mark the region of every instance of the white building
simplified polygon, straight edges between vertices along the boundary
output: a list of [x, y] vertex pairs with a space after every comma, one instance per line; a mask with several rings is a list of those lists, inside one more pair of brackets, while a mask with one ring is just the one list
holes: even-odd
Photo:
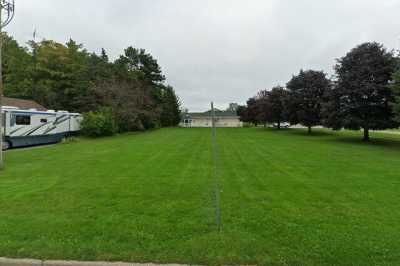
[[[212, 127], [212, 112], [210, 111], [200, 113], [188, 113], [184, 114], [182, 123], [181, 124], [182, 127]], [[216, 127], [232, 127], [230, 128], [239, 127], [243, 127], [243, 123], [240, 121], [240, 117], [232, 110], [228, 111], [215, 110], [215, 119]]]

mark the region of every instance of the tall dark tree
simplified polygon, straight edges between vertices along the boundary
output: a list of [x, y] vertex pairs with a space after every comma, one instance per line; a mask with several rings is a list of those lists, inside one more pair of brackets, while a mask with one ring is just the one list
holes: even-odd
[[257, 126], [259, 122], [258, 117], [257, 119], [259, 112], [259, 106], [256, 97], [253, 97], [247, 100], [246, 106], [239, 106], [237, 110], [238, 117], [239, 115], [240, 117], [240, 121], [253, 124]]
[[341, 112], [337, 111], [341, 109], [341, 97], [338, 90], [337, 89], [337, 84], [336, 82], [332, 84], [331, 88], [327, 90], [324, 96], [324, 102], [322, 108], [322, 125], [328, 128], [334, 129], [335, 130], [339, 130], [343, 128], [342, 122], [343, 118]]
[[161, 68], [158, 64], [157, 60], [155, 59], [143, 49], [134, 48], [130, 46], [125, 51], [124, 55], [121, 55], [119, 59], [116, 62], [122, 69], [130, 73], [139, 74], [143, 74], [143, 79], [144, 79], [154, 85], [159, 83], [165, 81], [165, 77], [162, 74]]
[[99, 56], [95, 53], [90, 54], [90, 55], [87, 60], [88, 68], [88, 77], [90, 81], [94, 84], [98, 82], [101, 82], [105, 80], [110, 80], [114, 78], [114, 71], [113, 64], [109, 62], [108, 56], [105, 51], [104, 48]]
[[251, 98], [247, 101], [247, 110], [246, 115], [247, 121], [243, 121], [246, 122], [251, 123], [255, 125], [256, 127], [259, 123], [258, 116], [259, 110], [259, 106], [255, 97]]
[[162, 96], [162, 104], [161, 121], [161, 125], [164, 127], [171, 127], [179, 125], [181, 118], [180, 102], [174, 90], [172, 86], [166, 86], [163, 91]]
[[331, 83], [324, 72], [320, 71], [309, 70], [305, 71], [301, 70], [299, 74], [295, 76], [288, 82], [287, 87], [289, 92], [287, 100], [288, 114], [288, 119], [290, 123], [295, 124], [299, 123], [307, 127], [310, 134], [313, 126], [321, 125], [321, 109], [323, 102], [323, 97], [325, 93], [329, 88]]
[[364, 140], [368, 142], [370, 138], [369, 134], [370, 130], [379, 130], [397, 127], [397, 124], [394, 119], [394, 114], [390, 102], [394, 101], [392, 90], [388, 86], [395, 68], [395, 60], [392, 53], [387, 51], [382, 45], [374, 42], [361, 44], [353, 49], [345, 56], [339, 60], [335, 68], [337, 75], [337, 86], [330, 93], [330, 103], [327, 109], [331, 117], [325, 120], [325, 125], [334, 129], [344, 128], [352, 130], [358, 130], [363, 129], [364, 133]]
[[63, 90], [59, 92], [57, 100], [59, 102], [68, 110], [80, 110], [81, 106], [77, 102], [78, 96], [86, 92], [91, 85], [89, 78], [88, 60], [90, 56], [86, 49], [84, 49], [83, 45], [75, 42], [74, 40], [70, 39], [65, 45], [67, 49], [67, 59], [64, 72], [66, 76], [65, 82]]
[[236, 111], [237, 115], [240, 117], [240, 121], [244, 122], [248, 122], [247, 115], [247, 106], [241, 105], [239, 105]]
[[253, 108], [255, 113], [255, 117], [254, 121], [261, 123], [266, 127], [268, 122], [268, 115], [270, 108], [269, 95], [269, 91], [267, 90], [262, 90], [257, 93], [255, 107]]
[[103, 62], [107, 63], [109, 62], [109, 58], [107, 53], [105, 49], [103, 48], [102, 47], [101, 52], [100, 58], [101, 58]]
[[277, 128], [280, 129], [281, 127], [282, 122], [286, 122], [286, 113], [285, 102], [288, 96], [288, 92], [282, 87], [278, 86], [272, 89], [272, 90], [268, 92], [267, 109], [266, 118], [267, 122], [277, 124]]

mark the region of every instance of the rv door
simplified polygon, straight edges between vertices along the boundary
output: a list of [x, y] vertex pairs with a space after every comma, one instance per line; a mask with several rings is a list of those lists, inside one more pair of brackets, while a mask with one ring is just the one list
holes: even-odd
[[1, 132], [3, 137], [5, 137], [6, 133], [6, 113], [4, 110], [1, 114]]
[[8, 137], [10, 130], [10, 112], [6, 110], [3, 110], [3, 112], [1, 116], [2, 120], [2, 128], [1, 128], [3, 135], [3, 137]]

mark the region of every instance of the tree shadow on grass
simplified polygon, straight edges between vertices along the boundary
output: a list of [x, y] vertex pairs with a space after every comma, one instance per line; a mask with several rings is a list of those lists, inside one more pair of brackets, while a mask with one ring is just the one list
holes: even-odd
[[282, 133], [294, 135], [310, 137], [317, 137], [315, 136], [321, 137], [328, 136], [337, 135], [337, 132], [332, 131], [325, 129], [313, 129], [313, 130], [310, 135], [307, 129], [299, 128], [283, 128], [279, 129], [273, 128], [264, 128], [261, 130], [267, 131], [271, 133], [274, 133], [278, 134]]
[[302, 136], [313, 137], [317, 136], [318, 137], [325, 137], [332, 136], [336, 135], [336, 132], [327, 130], [328, 129], [313, 129], [310, 134], [307, 129], [289, 129], [289, 133], [296, 135]]
[[315, 137], [315, 141], [321, 141], [333, 143], [342, 144], [353, 145], [361, 147], [379, 147], [396, 151], [400, 151], [400, 136], [378, 133], [372, 133], [370, 142], [366, 142], [362, 140], [362, 132], [342, 131], [335, 131], [328, 129], [323, 129], [319, 128], [313, 130], [311, 134], [309, 134], [307, 129], [299, 128], [278, 129], [272, 128], [263, 128], [262, 130], [267, 131], [274, 134], [285, 134], [286, 136], [291, 135], [297, 136], [304, 137], [311, 140]]
[[337, 137], [326, 140], [333, 143], [340, 143], [362, 147], [379, 147], [387, 149], [395, 150], [400, 152], [400, 138], [398, 138], [387, 136], [372, 136], [370, 141], [368, 142], [363, 141], [361, 135], [359, 136], [356, 135], [352, 136], [342, 136], [338, 135]]

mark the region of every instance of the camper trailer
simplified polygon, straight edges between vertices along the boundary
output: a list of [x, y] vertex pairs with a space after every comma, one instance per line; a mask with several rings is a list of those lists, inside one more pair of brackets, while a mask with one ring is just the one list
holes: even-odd
[[3, 149], [6, 150], [12, 148], [61, 142], [60, 141], [64, 138], [77, 133], [80, 129], [80, 124], [82, 120], [82, 115], [75, 113], [70, 113], [66, 111], [59, 111], [57, 112], [52, 110], [46, 111], [38, 111], [34, 109], [28, 110], [22, 110], [16, 107], [9, 107], [5, 106], [2, 110], [3, 122], [3, 128], [2, 128], [4, 139]]

